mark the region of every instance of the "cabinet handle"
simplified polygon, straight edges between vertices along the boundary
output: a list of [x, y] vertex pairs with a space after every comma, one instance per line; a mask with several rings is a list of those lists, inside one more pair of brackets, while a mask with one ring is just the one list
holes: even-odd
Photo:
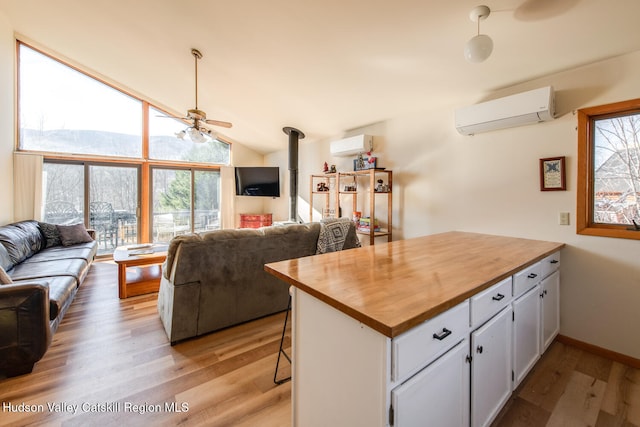
[[551, 264], [555, 264], [559, 262], [558, 260], [554, 259], [550, 261]]
[[476, 350], [478, 352], [476, 353], [482, 354], [483, 350], [483, 346], [479, 345], [481, 346], [478, 346]]
[[537, 277], [537, 274], [533, 273], [532, 273], [527, 276], [527, 277], [532, 279]]
[[544, 294], [546, 296], [548, 292], [546, 291], [548, 290], [544, 290], [543, 292], [543, 296]]
[[443, 329], [442, 333], [438, 334], [435, 333], [433, 334], [433, 338], [438, 340], [442, 340], [448, 336], [452, 333], [452, 331], [447, 329], [448, 328], [443, 328]]
[[496, 296], [492, 297], [492, 300], [498, 301], [502, 300], [505, 296], [502, 294], [498, 293]]

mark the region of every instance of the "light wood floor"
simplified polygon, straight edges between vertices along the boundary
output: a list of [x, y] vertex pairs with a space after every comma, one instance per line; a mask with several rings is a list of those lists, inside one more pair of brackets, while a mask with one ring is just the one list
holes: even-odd
[[[41, 413], [13, 413], [0, 409], [0, 425], [129, 426], [172, 425], [253, 426], [290, 426], [290, 382], [279, 386], [274, 385], [273, 376], [285, 314], [280, 314], [175, 345], [169, 345], [156, 310], [157, 294], [118, 300], [116, 264], [95, 263], [60, 325], [50, 348], [31, 374], [0, 381], [0, 401], [14, 404], [45, 405]], [[104, 405], [83, 411], [81, 406], [76, 414], [50, 412], [47, 403]], [[183, 403], [188, 405], [188, 411], [174, 412], [165, 410], [165, 405], [175, 403], [181, 408]], [[161, 405], [163, 411], [140, 414], [147, 406]], [[118, 412], [98, 412], [113, 407], [119, 401]], [[285, 359], [283, 375], [289, 375], [288, 364]], [[141, 406], [127, 411], [126, 404]]]
[[[117, 299], [116, 266], [108, 263], [96, 263], [62, 322], [47, 353], [29, 375], [0, 381], [0, 425], [93, 426], [203, 425], [210, 426], [290, 426], [290, 382], [277, 387], [272, 381], [284, 315], [279, 314], [170, 347], [156, 311], [156, 294], [121, 300]], [[640, 427], [640, 371], [563, 344], [555, 342], [527, 378], [495, 422], [494, 426], [549, 426]], [[12, 412], [4, 407], [8, 404], [44, 405], [41, 412]], [[51, 411], [47, 405], [53, 403], [72, 405], [92, 404], [89, 408], [78, 407], [77, 413]], [[170, 411], [172, 403], [177, 408], [186, 403], [184, 412]], [[288, 365], [285, 360], [282, 375], [288, 375]], [[160, 404], [161, 411], [151, 412]]]

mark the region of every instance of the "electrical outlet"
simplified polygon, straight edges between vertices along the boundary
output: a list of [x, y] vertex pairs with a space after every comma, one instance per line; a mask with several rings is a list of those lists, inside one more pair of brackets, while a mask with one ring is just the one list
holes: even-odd
[[569, 212], [560, 212], [559, 215], [559, 225], [569, 225], [570, 223], [569, 216]]

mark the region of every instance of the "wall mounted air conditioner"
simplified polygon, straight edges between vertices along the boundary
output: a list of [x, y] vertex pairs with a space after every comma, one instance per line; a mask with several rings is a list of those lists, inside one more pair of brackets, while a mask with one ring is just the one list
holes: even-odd
[[457, 109], [455, 113], [455, 126], [459, 133], [467, 135], [505, 128], [525, 125], [554, 119], [554, 92], [552, 86], [541, 88], [497, 99], [474, 105]]
[[332, 156], [349, 156], [361, 153], [372, 151], [372, 141], [373, 137], [370, 135], [357, 135], [351, 137], [331, 142], [330, 147], [330, 152]]

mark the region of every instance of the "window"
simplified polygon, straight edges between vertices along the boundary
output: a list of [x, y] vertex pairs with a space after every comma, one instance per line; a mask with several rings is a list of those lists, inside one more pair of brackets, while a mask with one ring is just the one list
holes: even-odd
[[[220, 197], [219, 166], [230, 163], [230, 144], [218, 139], [203, 144], [176, 137], [190, 125], [136, 97], [18, 41], [18, 150], [42, 152], [45, 159], [43, 170], [43, 219], [48, 222], [64, 224], [82, 222], [96, 231], [100, 255], [109, 255], [117, 245], [164, 240], [181, 233], [203, 231], [217, 228]], [[169, 214], [171, 218], [171, 234], [162, 227], [169, 227]]]
[[640, 99], [578, 110], [578, 181], [577, 232], [581, 234], [636, 239], [640, 239]]
[[141, 157], [142, 151], [142, 102], [20, 43], [19, 54], [19, 143], [19, 149], [63, 153], [108, 156]]
[[62, 162], [46, 161], [43, 166], [43, 220], [50, 223], [61, 224], [85, 223], [90, 228], [95, 230], [95, 237], [98, 244], [98, 255], [110, 255], [117, 246], [138, 242], [138, 226], [137, 215], [139, 203], [139, 166], [123, 165], [96, 164], [91, 162]]
[[152, 235], [154, 242], [165, 242], [178, 235], [193, 232], [201, 232], [219, 228], [220, 175], [218, 171], [187, 169], [154, 168], [152, 176], [153, 202]]
[[160, 110], [154, 108], [150, 108], [149, 123], [149, 156], [151, 159], [160, 160], [222, 164], [228, 164], [230, 154], [229, 145], [218, 140], [202, 143], [198, 143], [192, 142], [189, 138], [179, 139], [176, 135], [185, 129], [185, 123], [178, 119], [173, 118]]

